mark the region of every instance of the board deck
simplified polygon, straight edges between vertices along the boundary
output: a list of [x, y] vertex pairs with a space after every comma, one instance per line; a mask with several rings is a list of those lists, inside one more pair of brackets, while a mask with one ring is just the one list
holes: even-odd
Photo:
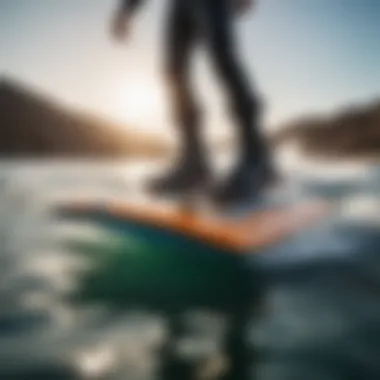
[[72, 215], [97, 212], [112, 218], [135, 222], [180, 234], [203, 241], [215, 247], [226, 249], [234, 253], [246, 253], [278, 242], [327, 217], [332, 208], [330, 204], [322, 201], [308, 201], [290, 205], [276, 206], [263, 210], [250, 212], [241, 217], [229, 218], [214, 213], [200, 212], [171, 207], [157, 203], [153, 205], [145, 205], [116, 201], [101, 203], [83, 201], [64, 205], [61, 210]]

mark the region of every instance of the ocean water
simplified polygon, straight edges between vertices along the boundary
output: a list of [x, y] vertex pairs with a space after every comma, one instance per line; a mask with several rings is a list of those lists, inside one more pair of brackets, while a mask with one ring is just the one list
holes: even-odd
[[[110, 162], [98, 163], [60, 162], [38, 163], [9, 162], [0, 164], [0, 379], [51, 380], [62, 379], [157, 380], [157, 350], [166, 338], [165, 316], [141, 310], [111, 311], [101, 305], [71, 305], [66, 296], [75, 291], [77, 274], [86, 269], [87, 262], [63, 250], [61, 243], [68, 235], [96, 236], [97, 231], [89, 226], [57, 224], [50, 212], [51, 206], [60, 199], [88, 197], [99, 199], [139, 199], [141, 180], [156, 170], [156, 165], [144, 162]], [[380, 371], [380, 241], [380, 166], [361, 163], [332, 163], [301, 160], [290, 150], [280, 159], [288, 178], [282, 197], [293, 202], [310, 197], [328, 199], [336, 205], [335, 212], [326, 220], [252, 257], [246, 264], [259, 267], [266, 282], [265, 311], [260, 321], [253, 323], [246, 336], [259, 347], [260, 356], [252, 365], [252, 378], [265, 380], [330, 379], [380, 379]], [[189, 322], [188, 334], [178, 347], [179, 352], [197, 366], [220, 367], [225, 360], [221, 352], [220, 341], [225, 328], [225, 316], [209, 313], [204, 310], [191, 310], [183, 317]]]

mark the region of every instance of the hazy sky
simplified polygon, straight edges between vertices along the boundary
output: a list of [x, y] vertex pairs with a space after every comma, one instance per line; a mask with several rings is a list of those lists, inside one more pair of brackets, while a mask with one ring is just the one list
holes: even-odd
[[[38, 86], [69, 104], [94, 111], [141, 128], [161, 128], [168, 123], [169, 112], [160, 77], [160, 43], [162, 36], [162, 18], [167, 0], [146, 0], [147, 4], [136, 21], [136, 26], [129, 45], [118, 46], [109, 39], [108, 20], [118, 0], [0, 0], [0, 71], [9, 72], [27, 82]], [[267, 124], [275, 124], [302, 113], [330, 110], [352, 101], [364, 102], [380, 94], [380, 0], [260, 0], [256, 12], [239, 24], [241, 49], [246, 65], [267, 103]], [[201, 51], [196, 74], [201, 96], [210, 107], [210, 123], [214, 129], [225, 129], [228, 124], [222, 112], [223, 99]]]

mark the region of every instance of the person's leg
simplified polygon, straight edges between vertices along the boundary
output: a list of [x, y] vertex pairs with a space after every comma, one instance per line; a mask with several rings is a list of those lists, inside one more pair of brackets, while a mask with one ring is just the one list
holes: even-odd
[[171, 172], [154, 181], [151, 187], [155, 193], [173, 193], [185, 191], [202, 184], [208, 177], [208, 170], [205, 150], [202, 139], [200, 128], [200, 113], [191, 86], [191, 65], [192, 55], [198, 36], [199, 28], [192, 0], [172, 0], [168, 23], [168, 29], [166, 33], [165, 69], [166, 80], [168, 85], [171, 105], [173, 110], [174, 121], [177, 125], [180, 142], [180, 158]]
[[179, 129], [183, 151], [190, 155], [201, 154], [200, 127], [199, 122], [200, 117], [198, 105], [193, 94], [191, 82], [191, 64], [192, 56], [198, 35], [198, 27], [194, 12], [189, 0], [172, 0], [172, 7], [169, 18], [167, 34], [165, 72], [172, 104], [174, 120]]
[[205, 21], [207, 29], [208, 44], [213, 66], [216, 72], [227, 90], [229, 97], [231, 110], [239, 125], [239, 133], [242, 155], [249, 157], [260, 157], [262, 149], [262, 142], [259, 136], [258, 126], [260, 113], [260, 106], [258, 97], [253, 91], [253, 87], [249, 82], [247, 75], [244, 71], [238, 56], [234, 33], [234, 20], [235, 18], [231, 0], [205, 0]]
[[207, 29], [207, 41], [214, 68], [225, 87], [229, 96], [231, 110], [237, 123], [237, 131], [239, 139], [239, 152], [241, 157], [238, 161], [238, 165], [226, 182], [220, 187], [218, 196], [226, 201], [253, 195], [265, 180], [270, 171], [269, 156], [265, 140], [261, 130], [261, 103], [240, 62], [234, 37], [234, 13], [231, 0], [204, 0], [204, 18]]

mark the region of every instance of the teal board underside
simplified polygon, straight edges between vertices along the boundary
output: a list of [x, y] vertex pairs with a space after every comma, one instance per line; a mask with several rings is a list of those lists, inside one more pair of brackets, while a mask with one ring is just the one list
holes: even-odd
[[251, 298], [256, 287], [254, 275], [242, 257], [212, 246], [202, 241], [174, 232], [112, 215], [102, 210], [88, 210], [61, 214], [66, 218], [80, 219], [100, 226], [105, 232], [101, 239], [95, 243], [70, 241], [69, 246], [72, 251], [86, 255], [93, 264], [93, 268], [80, 278], [80, 290], [75, 296], [81, 300], [106, 303], [120, 308], [139, 306], [163, 309], [175, 309], [192, 306], [222, 309], [237, 308]]

